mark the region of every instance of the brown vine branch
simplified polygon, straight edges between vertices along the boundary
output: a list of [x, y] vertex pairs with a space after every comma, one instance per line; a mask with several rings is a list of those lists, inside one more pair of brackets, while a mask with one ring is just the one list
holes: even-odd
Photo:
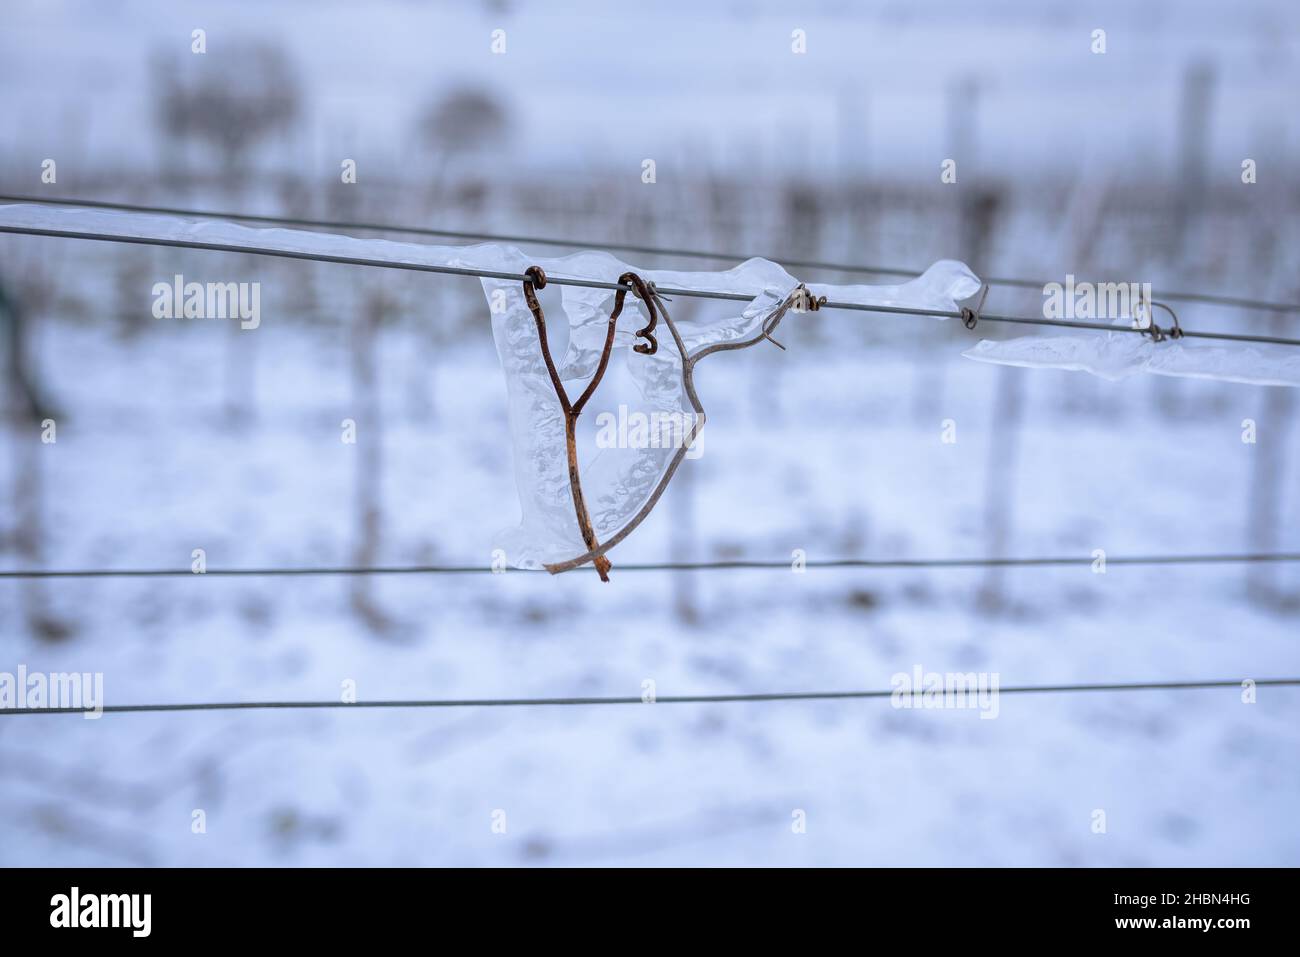
[[[553, 574], [568, 571], [590, 562], [596, 563], [598, 569], [607, 552], [623, 540], [645, 520], [661, 498], [675, 472], [703, 428], [706, 420], [705, 412], [694, 386], [693, 376], [694, 366], [704, 357], [718, 352], [744, 349], [766, 340], [785, 349], [770, 336], [790, 309], [815, 311], [826, 301], [824, 297], [814, 297], [803, 284], [799, 284], [765, 320], [759, 333], [748, 340], [719, 343], [703, 348], [692, 355], [688, 355], [685, 344], [661, 298], [651, 284], [648, 298], [642, 295], [651, 311], [651, 322], [643, 332], [654, 329], [656, 304], [669, 330], [682, 360], [682, 381], [683, 389], [695, 413], [695, 421], [689, 434], [676, 451], [659, 482], [641, 509], [620, 529], [602, 544], [594, 545], [588, 542], [588, 552], [568, 560], [543, 566]], [[621, 301], [616, 304], [616, 315]]]
[[547, 280], [541, 267], [533, 265], [526, 270], [523, 285], [525, 299], [536, 324], [541, 353], [554, 389], [565, 417], [565, 438], [571, 494], [579, 529], [602, 581], [609, 581], [608, 572], [612, 566], [596, 537], [582, 491], [577, 453], [576, 432], [577, 419], [600, 383], [607, 369], [615, 337], [617, 321], [622, 311], [627, 292], [631, 289], [648, 305], [649, 323], [635, 335], [649, 342], [634, 345], [634, 351], [651, 356], [657, 351], [657, 342], [653, 334], [657, 321], [653, 290], [637, 275], [629, 271], [618, 278], [620, 287], [617, 292], [599, 362], [591, 380], [576, 402], [571, 403], [557, 371], [549, 346], [543, 311], [536, 297], [536, 290], [544, 288]]

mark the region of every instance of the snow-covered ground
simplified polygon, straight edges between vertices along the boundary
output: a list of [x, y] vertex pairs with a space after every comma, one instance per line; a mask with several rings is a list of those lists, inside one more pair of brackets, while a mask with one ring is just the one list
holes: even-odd
[[[1003, 696], [996, 721], [969, 711], [901, 711], [884, 701], [500, 710], [17, 717], [0, 720], [0, 860], [6, 863], [487, 863], [1296, 864], [1300, 692], [1266, 688], [1250, 706], [1233, 690], [1075, 696]], [[888, 688], [893, 674], [913, 670], [998, 672], [1003, 684], [1256, 677], [1297, 673], [1296, 617], [1248, 604], [1242, 567], [1029, 569], [1005, 574], [1006, 607], [987, 615], [975, 603], [987, 572], [838, 570], [619, 574], [618, 562], [676, 556], [943, 557], [981, 554], [991, 398], [1000, 370], [956, 358], [921, 372], [867, 348], [851, 354], [807, 345], [797, 328], [785, 336], [792, 352], [719, 357], [700, 379], [711, 413], [706, 454], [687, 464], [694, 532], [674, 546], [667, 519], [685, 506], [680, 489], [615, 556], [612, 583], [588, 573], [374, 579], [372, 601], [393, 624], [378, 634], [353, 612], [345, 578], [0, 581], [5, 661], [44, 671], [102, 671], [109, 702], [336, 698], [349, 678], [362, 698], [638, 695], [647, 677], [664, 694]], [[341, 443], [339, 421], [353, 413], [345, 334], [273, 322], [241, 334], [220, 323], [160, 324], [131, 339], [63, 320], [43, 327], [36, 353], [65, 415], [55, 445], [37, 446], [51, 566], [189, 566], [191, 549], [205, 547], [211, 567], [347, 563], [354, 534], [356, 447]], [[1085, 377], [1014, 369], [1026, 388], [1011, 555], [1244, 550], [1246, 492], [1258, 447], [1241, 443], [1241, 419], [1259, 415], [1262, 389], [1192, 384], [1222, 393], [1216, 410], [1165, 424], [1150, 414], [1151, 382], [1110, 383], [1092, 416], [1064, 412], [1061, 399]], [[490, 536], [515, 509], [500, 376], [483, 318], [480, 341], [431, 351], [418, 331], [396, 326], [380, 342], [384, 518], [380, 563], [489, 563]], [[235, 422], [221, 411], [229, 350], [252, 365], [251, 417]], [[23, 610], [38, 604], [74, 632], [55, 644], [27, 632]], [[946, 386], [932, 411], [909, 408], [914, 376], [939, 376]], [[1260, 441], [1277, 441], [1285, 423], [1259, 421]], [[1294, 528], [1299, 504], [1291, 487], [1283, 527]], [[190, 833], [193, 810], [206, 811], [207, 834]], [[957, 422], [956, 444], [940, 441], [945, 418]], [[1107, 833], [1092, 833], [1096, 809], [1107, 813]], [[806, 812], [806, 833], [791, 831], [795, 811]]]

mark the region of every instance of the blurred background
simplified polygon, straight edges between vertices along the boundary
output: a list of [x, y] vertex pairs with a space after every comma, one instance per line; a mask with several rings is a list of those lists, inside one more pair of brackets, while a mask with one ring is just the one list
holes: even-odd
[[[1065, 274], [1299, 302], [1300, 6], [1285, 2], [688, 3], [169, 2], [10, 2], [0, 32], [0, 192], [690, 248], [918, 270], [939, 258], [960, 258], [980, 274], [1065, 282]], [[699, 374], [710, 422], [704, 456], [684, 465], [655, 515], [617, 552], [611, 584], [591, 574], [376, 578], [0, 580], [0, 671], [102, 671], [108, 703], [335, 698], [350, 680], [361, 698], [638, 695], [646, 678], [663, 694], [886, 688], [897, 671], [997, 671], [1003, 684], [1285, 676], [1299, 672], [1300, 571], [1280, 565], [1137, 568], [742, 571], [618, 574], [619, 561], [952, 557], [1281, 551], [1300, 547], [1296, 402], [1291, 390], [1141, 376], [1113, 384], [1078, 373], [986, 367], [959, 352], [1000, 329], [825, 311], [782, 326], [787, 352], [758, 348], [716, 360]], [[0, 719], [0, 864], [941, 864], [1300, 864], [1300, 693], [1266, 687], [1249, 707], [1235, 690], [1003, 698], [997, 721], [966, 711], [898, 711], [884, 701], [462, 711], [197, 713]], [[199, 547], [212, 567], [489, 563], [493, 532], [517, 519], [503, 380], [476, 280], [214, 253], [6, 235], [0, 241], [4, 369], [0, 568], [187, 567]], [[259, 281], [262, 325], [153, 319], [153, 285], [180, 273], [192, 281]], [[1297, 335], [1300, 315], [1193, 304], [1178, 307], [1183, 326]], [[994, 287], [989, 311], [1038, 314], [1042, 292]], [[642, 268], [724, 268], [730, 263], [623, 254]], [[791, 267], [806, 281], [860, 283], [859, 275]], [[339, 441], [344, 418], [359, 423], [356, 445]], [[957, 184], [939, 182], [946, 158], [957, 160]], [[44, 418], [57, 421], [57, 443], [39, 441]]]

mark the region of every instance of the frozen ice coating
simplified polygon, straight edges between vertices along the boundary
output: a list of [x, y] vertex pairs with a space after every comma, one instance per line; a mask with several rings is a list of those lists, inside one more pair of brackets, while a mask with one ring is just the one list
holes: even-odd
[[[522, 516], [521, 524], [500, 534], [494, 544], [517, 567], [538, 567], [576, 557], [587, 551], [576, 519], [566, 457], [565, 416], [544, 364], [535, 323], [518, 282], [484, 278], [483, 285], [492, 313], [493, 332], [506, 379], [514, 466]], [[645, 503], [697, 420], [682, 391], [682, 358], [664, 325], [657, 330], [659, 349], [651, 356], [633, 352], [634, 333], [649, 321], [642, 302], [629, 296], [618, 320], [610, 365], [610, 379], [624, 371], [635, 388], [629, 410], [656, 426], [643, 439], [580, 449], [582, 487], [596, 537], [602, 541], [621, 528]], [[725, 302], [720, 319], [709, 323], [677, 322], [689, 355], [705, 345], [751, 336], [768, 313], [798, 284], [776, 264], [756, 258], [726, 272], [688, 273], [663, 270], [638, 271], [607, 254], [586, 252], [560, 259], [537, 261], [549, 276], [579, 276], [612, 281], [630, 270], [656, 285], [751, 294], [762, 289], [750, 303]], [[560, 378], [571, 398], [581, 394], [594, 373], [601, 355], [615, 294], [612, 290], [563, 286], [561, 314], [548, 313], [548, 337], [554, 345], [562, 339], [555, 326], [561, 315], [568, 325], [568, 347], [552, 355]], [[586, 417], [595, 419], [599, 406], [592, 405]]]
[[[504, 551], [507, 562], [520, 567], [538, 567], [571, 559], [588, 552], [576, 519], [566, 457], [565, 416], [544, 364], [535, 323], [518, 282], [484, 279], [483, 286], [493, 313], [493, 330], [507, 382], [515, 469], [522, 515], [521, 524], [500, 534], [494, 545]], [[678, 444], [655, 441], [666, 434], [677, 440], [690, 435], [697, 418], [682, 389], [682, 357], [666, 327], [659, 325], [659, 351], [651, 357], [634, 352], [635, 332], [649, 320], [643, 303], [629, 296], [618, 320], [610, 366], [624, 368], [637, 393], [631, 414], [641, 413], [651, 425], [645, 440], [580, 450], [580, 479], [596, 538], [603, 542], [624, 527], [646, 504], [678, 450]], [[723, 301], [712, 305], [712, 319], [689, 318], [680, 301], [669, 305], [689, 356], [712, 344], [750, 338], [799, 283], [778, 264], [755, 258], [726, 271], [700, 272], [637, 269], [607, 254], [586, 252], [561, 259], [537, 261], [549, 276], [580, 276], [612, 282], [629, 270], [662, 288], [697, 289], [753, 295], [749, 302]], [[837, 301], [949, 311], [980, 288], [980, 281], [961, 263], [943, 260], [909, 283], [881, 286], [809, 285], [811, 293]], [[553, 355], [560, 379], [571, 397], [581, 393], [597, 367], [616, 293], [611, 290], [564, 286], [561, 300], [570, 338], [563, 356]], [[555, 341], [554, 314], [548, 314], [548, 339]], [[708, 408], [708, 390], [701, 390], [701, 403]]]
[[493, 244], [443, 246], [356, 237], [286, 228], [249, 227], [226, 221], [107, 210], [25, 204], [0, 205], [0, 225], [45, 229], [67, 234], [92, 233], [117, 237], [171, 241], [191, 241], [317, 255], [367, 259], [381, 262], [404, 263], [486, 270], [521, 272], [528, 260], [515, 248]]
[[[715, 344], [752, 338], [799, 283], [777, 263], [753, 258], [729, 270], [706, 272], [637, 269], [607, 254], [589, 251], [561, 258], [537, 258], [505, 245], [439, 246], [280, 228], [248, 227], [224, 221], [96, 209], [18, 204], [0, 206], [0, 225], [28, 227], [66, 234], [91, 233], [130, 239], [207, 242], [225, 246], [502, 273], [512, 278], [481, 278], [506, 383], [514, 466], [521, 513], [519, 525], [499, 534], [494, 543], [516, 567], [537, 567], [576, 558], [587, 551], [577, 523], [568, 472], [564, 414], [545, 368], [535, 322], [525, 300], [520, 277], [529, 266], [539, 265], [552, 280], [568, 277], [613, 282], [629, 270], [662, 288], [709, 290], [744, 296], [747, 300], [679, 300], [668, 304], [688, 355]], [[658, 350], [653, 356], [634, 352], [635, 332], [647, 324], [646, 304], [629, 294], [617, 324], [608, 373], [582, 418], [579, 455], [580, 481], [596, 537], [604, 543], [645, 506], [683, 443], [700, 423], [682, 389], [682, 357], [665, 323], [657, 328]], [[549, 309], [547, 328], [558, 373], [572, 399], [583, 391], [599, 363], [615, 291], [560, 285], [562, 309]], [[886, 286], [810, 284], [810, 293], [836, 301], [952, 312], [980, 288], [980, 281], [962, 263], [944, 260], [911, 281]], [[649, 430], [631, 429], [616, 442], [601, 442], [589, 432], [601, 411], [612, 414], [619, 396], [627, 397], [620, 414], [643, 416]], [[700, 387], [702, 405], [708, 407], [707, 387]]]
[[808, 288], [815, 295], [824, 295], [830, 300], [876, 305], [898, 306], [929, 309], [946, 312], [957, 311], [957, 303], [969, 298], [980, 290], [981, 282], [964, 263], [952, 260], [938, 260], [921, 275], [905, 283], [890, 285], [859, 285], [837, 286], [809, 282]]
[[1166, 339], [1159, 342], [1130, 331], [1100, 334], [1020, 337], [1003, 341], [984, 340], [962, 354], [978, 361], [1014, 366], [1085, 371], [1112, 381], [1145, 372], [1167, 376], [1210, 379], [1261, 385], [1300, 386], [1300, 350], [1282, 345], [1260, 344], [1221, 345], [1196, 341]]

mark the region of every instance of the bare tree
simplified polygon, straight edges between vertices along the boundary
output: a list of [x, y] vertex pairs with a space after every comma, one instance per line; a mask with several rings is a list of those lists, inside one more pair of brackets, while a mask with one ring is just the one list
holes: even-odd
[[232, 45], [229, 51], [184, 59], [158, 58], [154, 66], [159, 130], [177, 144], [192, 142], [213, 148], [219, 153], [223, 172], [233, 178], [242, 170], [255, 146], [270, 135], [287, 130], [298, 117], [301, 102], [298, 86], [289, 58], [279, 47], [257, 41]]
[[425, 111], [418, 124], [418, 134], [432, 153], [433, 171], [430, 179], [431, 197], [440, 200], [444, 198], [440, 194], [445, 180], [452, 178], [458, 167], [494, 148], [503, 148], [508, 139], [508, 114], [503, 104], [489, 91], [476, 88], [461, 88], [433, 101]]
[[[14, 526], [0, 537], [0, 547], [12, 542], [16, 552], [33, 568], [44, 564], [47, 533], [44, 519], [43, 434], [48, 427], [56, 430], [62, 417], [43, 390], [30, 347], [32, 304], [8, 295], [0, 284], [0, 340], [3, 344], [5, 373], [0, 398], [11, 411], [14, 427], [12, 435], [15, 475], [13, 508]], [[22, 594], [28, 627], [33, 635], [42, 640], [54, 642], [70, 638], [75, 631], [75, 625], [51, 611], [43, 581], [25, 582]], [[27, 276], [29, 298], [46, 300], [52, 294], [40, 269]]]
[[492, 93], [482, 89], [464, 88], [454, 91], [432, 103], [420, 123], [420, 131], [431, 147], [450, 155], [461, 155], [500, 145], [505, 142], [508, 118], [504, 107]]

